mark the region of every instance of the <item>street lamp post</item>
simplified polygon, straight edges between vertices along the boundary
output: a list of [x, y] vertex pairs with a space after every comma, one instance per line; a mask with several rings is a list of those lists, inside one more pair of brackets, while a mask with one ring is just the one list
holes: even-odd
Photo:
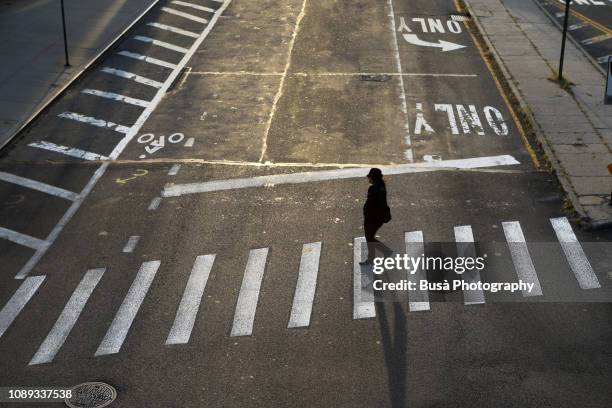
[[66, 27], [65, 17], [64, 4], [64, 0], [61, 0], [61, 14], [62, 18], [63, 38], [64, 42], [65, 60], [65, 66], [69, 67], [70, 66], [68, 50], [67, 38]]
[[558, 75], [558, 79], [561, 81], [563, 78], [563, 69], [565, 49], [566, 40], [567, 34], [571, 0], [566, 0], [564, 23], [562, 41], [561, 49], [559, 66]]

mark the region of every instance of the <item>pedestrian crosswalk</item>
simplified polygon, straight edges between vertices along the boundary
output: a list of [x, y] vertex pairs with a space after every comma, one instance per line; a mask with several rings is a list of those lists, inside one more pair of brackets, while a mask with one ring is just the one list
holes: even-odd
[[[217, 268], [217, 254], [207, 254], [196, 256], [189, 275], [175, 307], [164, 312], [175, 317], [165, 336], [165, 345], [187, 344], [193, 339], [192, 332], [197, 321], [209, 319], [200, 312], [206, 300], [205, 294], [211, 272]], [[160, 260], [143, 262], [122, 301], [110, 322], [98, 322], [105, 326], [105, 333], [95, 352], [95, 357], [119, 353], [144, 302], [159, 271], [166, 273]], [[31, 359], [29, 365], [35, 365], [52, 362], [70, 335], [91, 297], [105, 295], [95, 290], [106, 274], [106, 268], [89, 269], [71, 294], [52, 327]], [[320, 271], [320, 259], [325, 256], [324, 242], [303, 243], [302, 249], [296, 281], [291, 289], [293, 294], [287, 329], [309, 327], [322, 311], [314, 309], [320, 275], [331, 271]], [[229, 337], [252, 336], [254, 332], [264, 275], [269, 267], [269, 247], [250, 249], [237, 295], [232, 321], [226, 323], [231, 329]], [[598, 278], [568, 220], [562, 217], [550, 219], [551, 235], [559, 238], [556, 244], [565, 256], [568, 268], [573, 274], [579, 288], [585, 290], [602, 288]], [[514, 282], [521, 280], [534, 284], [534, 291], [521, 293], [523, 297], [543, 297], [547, 289], [541, 285], [520, 221], [508, 221], [501, 223], [515, 274], [504, 278]], [[376, 317], [376, 297], [371, 283], [375, 278], [372, 266], [360, 264], [364, 257], [366, 242], [364, 236], [353, 239], [353, 310], [352, 319], [357, 320]], [[0, 312], [0, 339], [21, 314], [27, 320], [27, 313], [22, 313], [45, 279], [45, 276], [33, 276], [25, 279]], [[477, 251], [472, 225], [460, 225], [453, 228], [458, 257], [475, 257]], [[407, 231], [404, 236], [406, 254], [411, 257], [421, 257], [426, 251], [426, 231]], [[407, 291], [407, 303], [410, 312], [432, 311], [428, 290]], [[487, 303], [488, 297], [482, 290], [463, 290], [463, 303], [467, 306]], [[406, 272], [406, 279], [410, 281], [428, 280], [427, 274], [422, 265], [412, 274]], [[461, 279], [465, 282], [479, 282], [488, 275], [464, 273]]]

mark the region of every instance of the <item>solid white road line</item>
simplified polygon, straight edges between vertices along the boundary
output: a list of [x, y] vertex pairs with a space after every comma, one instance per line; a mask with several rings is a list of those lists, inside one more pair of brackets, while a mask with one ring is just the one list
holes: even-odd
[[102, 72], [117, 76], [123, 78], [132, 80], [138, 83], [150, 86], [158, 89], [162, 87], [163, 83], [129, 72], [121, 70], [108, 67], [105, 67], [101, 69], [101, 73]]
[[93, 89], [86, 89], [81, 91], [82, 93], [96, 96], [108, 99], [125, 103], [133, 105], [140, 107], [147, 107], [150, 102], [143, 100], [122, 95], [111, 92], [102, 91]]
[[[200, 47], [211, 31], [219, 18], [231, 3], [231, 0], [222, 0], [222, 4], [219, 8], [213, 15], [210, 22], [198, 36], [185, 55], [165, 80], [162, 87], [157, 91], [149, 106], [143, 110], [141, 114], [125, 136], [115, 147], [108, 158], [103, 159], [116, 160], [130, 142], [138, 133], [167, 92], [169, 88], [176, 79], [189, 60]], [[53, 229], [47, 238], [48, 243], [53, 243], [57, 237], [79, 208], [82, 202], [95, 186], [98, 181], [106, 171], [110, 163], [105, 160], [95, 172], [81, 192], [80, 198], [73, 203]], [[38, 249], [35, 253], [21, 269], [14, 278], [21, 279], [27, 276], [45, 254], [48, 246]], [[35, 147], [45, 148], [44, 144]]]
[[374, 302], [374, 295], [372, 286], [373, 276], [372, 266], [363, 266], [358, 263], [362, 261], [362, 247], [366, 245], [365, 237], [359, 237], [354, 239], [353, 279], [353, 319], [357, 319], [372, 318], [376, 316], [376, 312]]
[[26, 279], [0, 311], [0, 338], [4, 334], [24, 307], [29, 301], [35, 293], [40, 285], [44, 280], [46, 276], [34, 276]]
[[[457, 248], [457, 257], [475, 257], [476, 254], [472, 229], [469, 225], [467, 226], [460, 226], [454, 227], [455, 237]], [[485, 303], [484, 294], [482, 290], [477, 289], [473, 290], [464, 290], [464, 305], [481, 304]], [[464, 282], [471, 283], [481, 282], [480, 272], [475, 269], [471, 271], [465, 271], [461, 276]]]
[[133, 321], [144, 299], [160, 265], [160, 261], [150, 261], [142, 264], [140, 269], [110, 326], [104, 338], [96, 351], [95, 356], [98, 356], [118, 353], [127, 335]]
[[140, 239], [140, 236], [130, 236], [122, 251], [124, 253], [132, 253], [137, 245]]
[[161, 10], [174, 15], [182, 17], [189, 20], [204, 24], [208, 23], [208, 20], [205, 19], [194, 15], [177, 10], [171, 8], [163, 7], [162, 6]]
[[[399, 88], [401, 105], [400, 105], [404, 118], [404, 140], [406, 145], [406, 149], [404, 153], [405, 158], [410, 162], [414, 162], [410, 131], [411, 133], [408, 115], [406, 95], [403, 76], [399, 76]], [[389, 16], [391, 30], [393, 34], [393, 45], [396, 67], [398, 74], [403, 72], [399, 50], [394, 9], [393, 4], [393, 0], [388, 0]]]
[[267, 259], [268, 247], [259, 249], [251, 250], [249, 256], [236, 306], [231, 336], [244, 336], [251, 335], [253, 328], [258, 299]]
[[123, 50], [118, 52], [118, 54], [126, 57], [153, 64], [159, 66], [171, 69], [176, 69], [176, 65], [165, 61], [135, 53], [128, 51]]
[[203, 11], [208, 12], [214, 13], [216, 11], [213, 9], [208, 7], [202, 6], [195, 4], [182, 1], [173, 0], [172, 3], [175, 4]]
[[[423, 256], [425, 251], [424, 248], [424, 240], [422, 231], [405, 232], [406, 254], [410, 257], [415, 259]], [[429, 291], [416, 290], [412, 291], [408, 291], [409, 303], [409, 311], [430, 311], [430, 306], [428, 292]], [[419, 286], [419, 282], [427, 279], [426, 271], [420, 268], [413, 274], [409, 272], [407, 278], [410, 282], [414, 282], [417, 287]]]
[[[263, 176], [213, 181], [199, 183], [179, 184], [166, 186], [162, 193], [162, 197], [168, 197], [207, 192], [285, 184], [293, 184], [352, 178], [363, 178], [367, 172], [367, 168], [350, 168], [332, 170]], [[498, 156], [419, 163], [390, 166], [380, 166], [385, 175], [390, 175], [436, 171], [470, 169], [520, 164], [511, 155]]]
[[559, 242], [581, 289], [592, 289], [601, 287], [597, 277], [578, 240], [568, 220], [564, 217], [549, 219], [554, 229]]
[[125, 134], [129, 132], [130, 128], [129, 127], [120, 125], [113, 122], [95, 118], [87, 116], [72, 112], [64, 112], [58, 115], [59, 117], [76, 121], [88, 124], [94, 126], [108, 129], [113, 130], [117, 132]]
[[174, 322], [166, 341], [165, 345], [174, 344], [185, 344], [189, 341], [195, 322], [205, 288], [215, 259], [215, 255], [210, 255], [198, 256], [194, 264], [182, 298], [178, 308]]
[[314, 298], [315, 294], [321, 249], [321, 242], [316, 242], [303, 245], [302, 255], [299, 270], [298, 278], [295, 290], [288, 328], [305, 327], [309, 326]]
[[147, 23], [147, 25], [153, 27], [168, 31], [179, 34], [189, 37], [194, 38], [198, 38], [200, 35], [196, 33], [171, 26], [168, 25], [151, 22], [152, 23]]
[[31, 189], [62, 198], [73, 201], [78, 198], [78, 194], [64, 189], [30, 179], [25, 178], [8, 173], [0, 171], [0, 180], [19, 185]]
[[178, 172], [180, 170], [181, 166], [180, 164], [174, 164], [171, 168], [168, 173], [169, 176], [175, 176]]
[[41, 149], [50, 151], [85, 160], [93, 161], [102, 160], [107, 160], [108, 157], [99, 154], [86, 151], [79, 149], [66, 146], [58, 145], [50, 142], [44, 141], [38, 142], [31, 142], [28, 146]]
[[5, 239], [23, 246], [36, 250], [47, 247], [48, 243], [44, 240], [43, 240], [5, 228], [0, 227], [0, 238]]
[[534, 285], [532, 291], [523, 290], [523, 297], [534, 296], [542, 296], [542, 291], [538, 277], [530, 255], [526, 241], [521, 227], [518, 221], [502, 222], [504, 232], [514, 266], [519, 279], [523, 281]]
[[158, 208], [162, 198], [160, 197], [154, 197], [148, 207], [148, 210], [155, 210]]
[[173, 44], [161, 41], [144, 36], [137, 35], [133, 39], [143, 42], [148, 43], [178, 52], [185, 53], [187, 53], [189, 50], [183, 47], [178, 46]]
[[88, 270], [66, 304], [62, 312], [56, 321], [53, 327], [31, 360], [29, 365], [48, 363], [53, 360], [64, 343], [78, 319], [90, 296], [105, 272], [105, 268]]

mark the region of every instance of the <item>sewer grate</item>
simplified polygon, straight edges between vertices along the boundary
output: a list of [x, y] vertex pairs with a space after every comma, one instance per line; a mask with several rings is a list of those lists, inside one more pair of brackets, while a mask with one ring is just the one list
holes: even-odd
[[72, 397], [65, 400], [66, 406], [73, 408], [99, 408], [108, 406], [116, 399], [117, 395], [115, 388], [108, 384], [101, 382], [86, 382], [78, 385], [72, 388]]
[[390, 75], [380, 74], [364, 74], [360, 76], [360, 80], [363, 81], [384, 82], [388, 81], [391, 77]]

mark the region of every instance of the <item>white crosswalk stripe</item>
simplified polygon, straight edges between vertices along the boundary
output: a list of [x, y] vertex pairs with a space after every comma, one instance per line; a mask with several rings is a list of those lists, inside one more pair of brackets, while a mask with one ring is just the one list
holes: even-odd
[[593, 289], [601, 287], [596, 275], [579, 242], [567, 218], [563, 217], [550, 219], [550, 221], [569, 264], [578, 282], [581, 289]]
[[182, 298], [178, 308], [174, 322], [166, 341], [166, 345], [175, 344], [185, 344], [189, 341], [200, 305], [202, 296], [205, 288], [215, 259], [215, 255], [206, 255], [202, 256], [198, 256], [194, 264]]
[[204, 24], [208, 23], [208, 20], [205, 19], [200, 17], [174, 9], [166, 7], [162, 7], [161, 10], [165, 12], [191, 20], [199, 23]]
[[176, 69], [177, 67], [176, 65], [168, 62], [136, 53], [128, 51], [123, 50], [118, 52], [118, 54], [126, 57], [149, 63], [155, 65], [171, 69]]
[[513, 263], [519, 279], [525, 282], [534, 284], [531, 291], [523, 290], [523, 297], [534, 296], [542, 296], [542, 291], [538, 277], [530, 255], [522, 229], [518, 221], [503, 222], [502, 225]]
[[[454, 229], [457, 246], [457, 257], [470, 257], [475, 258], [476, 254], [473, 234], [471, 226], [456, 226]], [[485, 299], [483, 291], [479, 289], [464, 290], [464, 305], [482, 304], [485, 303]], [[476, 269], [469, 271], [465, 271], [462, 275], [463, 281], [469, 283], [467, 284], [481, 282], [480, 272]]]
[[167, 42], [165, 42], [148, 37], [144, 36], [137, 35], [133, 39], [143, 42], [148, 43], [164, 48], [183, 53], [187, 53], [189, 50], [183, 47], [178, 46]]
[[295, 290], [288, 328], [305, 327], [309, 326], [316, 289], [321, 251], [321, 241], [315, 243], [305, 244], [303, 247], [297, 282]]
[[[215, 254], [197, 256], [191, 270], [175, 313], [174, 319], [165, 341], [166, 345], [186, 344], [190, 342], [204, 299], [204, 294], [217, 257]], [[34, 365], [52, 362], [64, 345], [105, 272], [104, 268], [89, 270], [71, 294], [62, 311], [29, 363]], [[142, 264], [96, 351], [95, 356], [119, 353], [140, 310], [160, 266], [160, 261], [149, 261]], [[313, 308], [317, 294], [323, 242], [303, 244], [287, 329], [309, 327], [313, 318]], [[235, 308], [230, 337], [253, 335], [255, 319], [265, 271], [268, 263], [269, 247], [250, 250]], [[364, 237], [358, 237], [353, 239], [353, 319], [376, 318], [376, 301], [372, 284], [374, 277], [372, 265], [359, 265], [366, 253], [366, 241]], [[581, 289], [591, 289], [602, 287], [568, 220], [563, 217], [550, 219], [554, 231]], [[542, 296], [543, 293], [520, 221], [501, 222], [511, 257], [518, 279], [534, 285], [534, 290], [528, 293], [523, 292], [523, 296]], [[0, 312], [0, 338], [4, 334], [33, 296], [46, 277], [34, 276], [26, 279]], [[454, 226], [454, 232], [458, 257], [477, 257], [473, 228], [468, 225]], [[405, 232], [404, 237], [406, 256], [418, 259], [426, 254], [424, 234], [421, 230]], [[429, 291], [412, 290], [407, 292], [409, 312], [431, 311]], [[465, 305], [486, 303], [483, 290], [465, 290], [463, 294]], [[420, 268], [402, 278], [412, 282], [427, 281], [427, 272], [422, 263]], [[459, 277], [468, 284], [482, 281], [480, 274], [467, 271]], [[517, 281], [511, 272], [506, 281]]]
[[262, 248], [251, 250], [250, 253], [237, 302], [231, 334], [232, 337], [239, 336], [247, 336], [252, 334], [253, 327], [258, 300], [262, 281], [267, 260], [268, 248]]
[[214, 13], [216, 11], [214, 9], [207, 7], [187, 2], [175, 0], [173, 0], [172, 3], [178, 5], [195, 9], [203, 11], [208, 12]]
[[189, 37], [194, 38], [198, 38], [200, 35], [197, 33], [171, 26], [168, 25], [151, 22], [146, 25], [153, 27], [167, 31], [168, 31], [179, 34]]
[[[423, 256], [425, 252], [424, 245], [423, 231], [413, 231], [405, 233], [406, 254], [412, 258], [417, 258]], [[430, 311], [429, 295], [428, 291], [418, 290], [408, 291], [409, 303], [409, 311]], [[426, 270], [425, 272], [421, 266], [413, 273], [408, 273], [408, 282], [415, 282], [416, 287], [418, 287], [420, 281], [424, 281], [427, 280]]]
[[123, 78], [132, 80], [135, 82], [153, 87], [158, 89], [162, 87], [163, 83], [129, 72], [122, 70], [109, 67], [102, 67], [101, 72], [113, 75]]
[[147, 107], [151, 102], [118, 94], [112, 92], [102, 91], [94, 89], [85, 89], [81, 91], [83, 94], [87, 94], [124, 103], [129, 104], [140, 107]]
[[118, 353], [128, 333], [134, 319], [144, 299], [160, 265], [160, 261], [150, 261], [142, 264], [140, 269], [109, 328], [104, 338], [95, 353], [96, 356]]
[[62, 118], [68, 119], [98, 127], [113, 130], [120, 133], [125, 134], [129, 133], [130, 127], [117, 124], [113, 122], [100, 119], [72, 112], [64, 112], [58, 115], [58, 116]]
[[372, 267], [367, 265], [359, 265], [362, 260], [362, 251], [366, 243], [365, 237], [354, 238], [353, 247], [354, 254], [353, 259], [353, 319], [359, 319], [372, 318], [376, 316], [372, 283], [374, 281]]
[[25, 279], [17, 290], [0, 312], [0, 337], [2, 337], [6, 331], [11, 325], [16, 318], [35, 293], [44, 280], [46, 276], [33, 276]]
[[89, 298], [105, 272], [104, 268], [88, 270], [75, 290], [49, 333], [28, 365], [33, 365], [52, 362], [55, 357], [67, 338], [77, 321]]

